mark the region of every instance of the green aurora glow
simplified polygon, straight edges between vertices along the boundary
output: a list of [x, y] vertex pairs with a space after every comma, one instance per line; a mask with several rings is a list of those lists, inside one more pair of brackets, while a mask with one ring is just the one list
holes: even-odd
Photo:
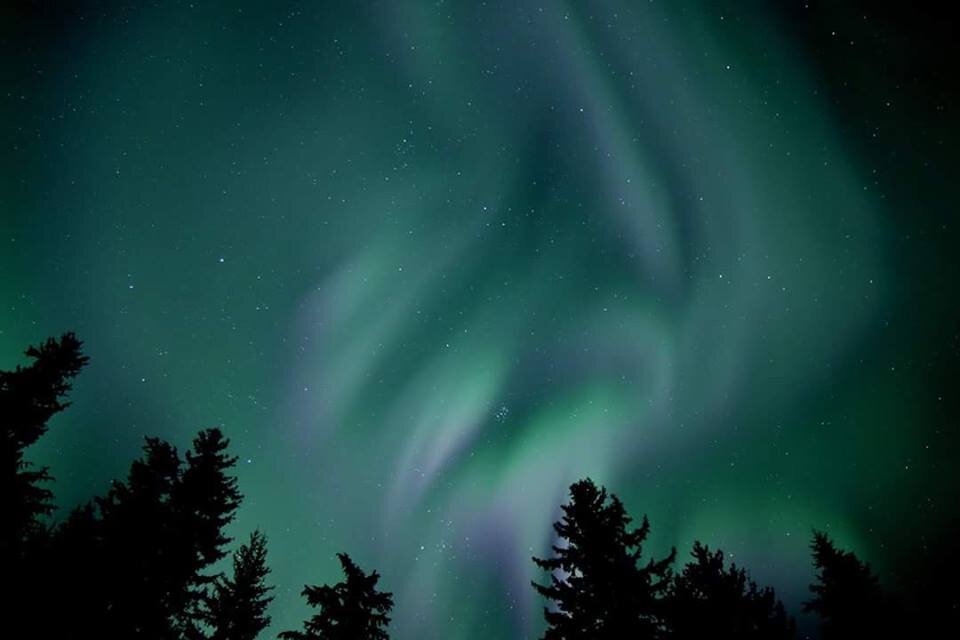
[[304, 616], [300, 586], [336, 578], [335, 551], [346, 550], [397, 593], [393, 637], [532, 638], [542, 626], [530, 555], [543, 554], [568, 483], [588, 474], [621, 495], [633, 515], [650, 514], [654, 554], [700, 539], [726, 549], [795, 606], [812, 574], [806, 548], [811, 527], [822, 527], [889, 573], [922, 532], [901, 526], [906, 518], [933, 529], [955, 517], [956, 485], [950, 467], [958, 440], [944, 400], [944, 370], [956, 368], [956, 266], [948, 140], [957, 140], [937, 100], [906, 66], [871, 77], [863, 71], [900, 55], [893, 21], [835, 8], [776, 10], [773, 3], [522, 2], [270, 3], [238, 9], [217, 2], [130, 8], [94, 3], [37, 13], [4, 8], [3, 178], [0, 187], [0, 366], [12, 367], [25, 344], [71, 329], [84, 339], [92, 363], [75, 385], [74, 404], [30, 455], [53, 470], [62, 507], [86, 500], [124, 472], [146, 434], [184, 444], [199, 427], [222, 424], [241, 459], [240, 486], [246, 498], [233, 531], [265, 530], [277, 592], [273, 629], [292, 628]]

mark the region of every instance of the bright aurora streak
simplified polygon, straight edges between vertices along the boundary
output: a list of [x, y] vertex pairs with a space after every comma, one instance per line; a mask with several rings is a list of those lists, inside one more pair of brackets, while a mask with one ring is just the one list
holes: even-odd
[[932, 336], [948, 336], [935, 296], [948, 288], [940, 245], [909, 245], [941, 227], [935, 205], [923, 219], [893, 212], [912, 192], [884, 184], [906, 165], [893, 124], [922, 109], [874, 78], [846, 91], [900, 110], [875, 123], [884, 139], [869, 153], [867, 124], [851, 121], [814, 41], [863, 58], [873, 24], [838, 9], [776, 9], [776, 3], [534, 2], [502, 2], [189, 4], [136, 8], [92, 4], [16, 16], [18, 33], [3, 32], [15, 64], [6, 65], [0, 365], [13, 365], [24, 345], [69, 329], [84, 339], [93, 363], [75, 387], [74, 404], [31, 455], [52, 466], [61, 507], [87, 499], [123, 473], [146, 434], [184, 444], [201, 427], [220, 423], [232, 439], [245, 501], [232, 532], [262, 527], [271, 542], [274, 630], [296, 627], [307, 611], [298, 594], [303, 584], [337, 579], [336, 551], [347, 550], [395, 592], [394, 638], [533, 638], [543, 626], [530, 556], [544, 554], [568, 484], [587, 474], [612, 488], [636, 517], [648, 513], [654, 530], [646, 550], [660, 556], [675, 544], [682, 554], [695, 537], [728, 550], [795, 607], [809, 581], [808, 534], [815, 525], [884, 567], [879, 549], [903, 549], [910, 539], [896, 524], [925, 500], [940, 505], [956, 492], [942, 476], [938, 397], [943, 392], [914, 373], [937, 359]]

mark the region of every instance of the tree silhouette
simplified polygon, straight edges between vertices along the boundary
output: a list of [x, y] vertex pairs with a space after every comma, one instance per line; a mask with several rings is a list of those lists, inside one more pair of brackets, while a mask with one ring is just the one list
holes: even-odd
[[[266, 539], [258, 530], [234, 553], [232, 576], [212, 573], [231, 540], [224, 533], [242, 500], [232, 473], [238, 459], [228, 454], [229, 442], [218, 428], [200, 431], [183, 459], [169, 442], [147, 437], [141, 458], [134, 460], [124, 481], [114, 481], [105, 495], [73, 510], [67, 519], [54, 527], [44, 520], [52, 508], [48, 469], [31, 467], [23, 452], [47, 431], [49, 420], [65, 408], [71, 381], [88, 361], [75, 335], [67, 334], [26, 350], [33, 363], [0, 373], [0, 603], [2, 637], [180, 640], [253, 640], [270, 624]], [[548, 625], [544, 640], [694, 640], [790, 640], [795, 627], [772, 589], [759, 587], [741, 567], [725, 565], [723, 553], [695, 542], [691, 560], [675, 578], [670, 569], [677, 553], [641, 564], [642, 545], [651, 530], [646, 516], [636, 530], [619, 499], [587, 478], [572, 485], [562, 518], [552, 525], [559, 539], [549, 559], [532, 558], [538, 567], [551, 573], [549, 584], [532, 586], [552, 604], [543, 611]], [[817, 576], [804, 610], [820, 615], [824, 639], [911, 636], [957, 618], [956, 554], [949, 548], [929, 580], [914, 579], [917, 601], [908, 609], [883, 592], [872, 569], [852, 553], [838, 549], [826, 534], [815, 531], [811, 546]], [[319, 612], [303, 623], [303, 630], [280, 633], [283, 640], [386, 640], [393, 594], [378, 591], [379, 573], [366, 574], [345, 554], [337, 554], [346, 578], [333, 586], [306, 586], [302, 593]], [[904, 611], [912, 612], [910, 632], [906, 632]]]
[[811, 546], [817, 582], [809, 587], [816, 597], [802, 605], [805, 611], [814, 612], [821, 618], [821, 633], [825, 639], [863, 637], [885, 637], [884, 629], [889, 630], [884, 623], [885, 597], [869, 565], [860, 561], [854, 553], [837, 549], [831, 539], [823, 532], [815, 531]]
[[723, 551], [712, 552], [699, 542], [695, 542], [691, 554], [694, 560], [688, 563], [672, 583], [668, 600], [669, 617], [674, 640], [695, 640], [703, 638], [757, 640], [787, 640], [794, 637], [795, 629], [793, 620], [786, 615], [784, 607], [771, 588], [761, 588], [749, 578], [747, 572], [733, 564], [729, 568], [725, 568]]
[[[3, 587], [4, 631], [17, 637], [104, 638], [182, 638], [198, 636], [210, 589], [224, 597], [233, 590], [235, 599], [251, 596], [249, 617], [241, 622], [261, 629], [266, 625], [265, 608], [270, 599], [263, 590], [265, 541], [259, 533], [239, 552], [234, 579], [219, 581], [208, 571], [225, 556], [225, 528], [232, 520], [241, 499], [232, 471], [237, 459], [227, 454], [228, 442], [218, 428], [200, 431], [183, 461], [173, 446], [156, 438], [147, 438], [142, 457], [132, 463], [126, 482], [114, 482], [105, 496], [74, 510], [63, 524], [51, 527], [41, 518], [52, 511], [51, 492], [42, 485], [49, 477], [47, 468], [33, 469], [24, 458], [24, 450], [46, 433], [50, 418], [66, 408], [70, 382], [87, 362], [78, 339], [70, 332], [25, 351], [33, 363], [0, 373], [0, 581]], [[241, 637], [231, 631], [227, 637]]]
[[175, 448], [157, 438], [147, 438], [143, 457], [132, 463], [126, 483], [115, 481], [105, 497], [96, 499], [100, 514], [100, 545], [105, 576], [104, 611], [107, 622], [106, 630], [109, 637], [144, 636], [163, 638], [175, 636], [175, 617], [187, 605], [192, 562], [183, 552], [183, 534], [178, 527], [178, 513], [171, 497], [180, 478], [182, 462]]
[[332, 586], [306, 586], [302, 593], [310, 606], [320, 608], [320, 612], [304, 623], [304, 631], [283, 631], [278, 637], [287, 640], [389, 640], [385, 629], [389, 623], [388, 614], [393, 607], [392, 593], [377, 591], [376, 586], [380, 576], [376, 571], [366, 575], [345, 553], [339, 553], [338, 557], [346, 577], [345, 581]]
[[202, 612], [205, 589], [215, 578], [203, 572], [225, 555], [223, 548], [229, 541], [222, 533], [223, 527], [230, 522], [240, 501], [235, 479], [228, 473], [237, 461], [225, 453], [228, 442], [217, 428], [202, 431], [195, 439], [185, 468], [175, 448], [160, 439], [147, 438], [142, 458], [133, 462], [126, 482], [115, 482], [105, 497], [95, 500], [100, 515], [93, 528], [96, 537], [89, 541], [92, 554], [99, 558], [101, 579], [100, 614], [106, 625], [97, 635], [111, 637], [140, 637], [174, 638], [184, 634], [191, 635]]
[[646, 516], [639, 529], [627, 530], [631, 520], [619, 499], [586, 478], [570, 486], [570, 502], [562, 507], [564, 515], [553, 527], [563, 544], [553, 546], [554, 557], [546, 559], [532, 558], [538, 567], [552, 572], [550, 585], [532, 584], [538, 593], [553, 602], [555, 609], [545, 608], [544, 613], [548, 626], [544, 640], [565, 640], [621, 638], [642, 639], [663, 637], [665, 631], [661, 599], [669, 584], [671, 563], [675, 560], [675, 549], [662, 561], [651, 560], [644, 566], [639, 566], [642, 542], [647, 538], [650, 528]]
[[102, 528], [94, 503], [88, 503], [73, 510], [67, 519], [53, 530], [44, 574], [57, 577], [46, 584], [45, 607], [53, 603], [58, 612], [55, 616], [39, 616], [29, 621], [30, 626], [41, 630], [40, 637], [68, 639], [83, 639], [95, 632], [97, 637], [108, 639], [113, 637], [106, 633], [108, 608], [107, 587], [111, 572], [110, 567], [105, 561], [105, 551], [102, 540]]
[[0, 474], [4, 474], [0, 482], [0, 562], [12, 567], [24, 553], [28, 538], [40, 534], [44, 529], [39, 517], [52, 512], [51, 492], [41, 485], [50, 478], [47, 467], [35, 468], [24, 459], [24, 450], [47, 432], [49, 419], [70, 405], [62, 399], [71, 389], [70, 380], [79, 373], [88, 360], [82, 353], [82, 343], [70, 332], [58, 339], [50, 338], [38, 347], [29, 347], [24, 353], [34, 361], [27, 367], [18, 366], [12, 371], [0, 371]]
[[225, 557], [224, 547], [231, 540], [223, 534], [223, 528], [232, 521], [241, 500], [236, 478], [228, 474], [236, 464], [237, 458], [226, 453], [230, 443], [218, 428], [200, 431], [193, 441], [193, 450], [186, 453], [187, 466], [180, 480], [174, 488], [172, 498], [179, 515], [183, 520], [182, 527], [191, 537], [189, 541], [191, 548], [196, 554], [197, 569], [211, 564]]
[[267, 606], [274, 599], [269, 594], [273, 587], [267, 586], [265, 580], [270, 571], [266, 564], [266, 537], [259, 531], [253, 531], [248, 543], [240, 547], [233, 557], [233, 577], [221, 577], [213, 584], [213, 595], [206, 599], [205, 621], [212, 630], [211, 640], [254, 640], [260, 632], [270, 624], [270, 618], [266, 613]]
[[38, 347], [29, 347], [24, 354], [33, 360], [28, 366], [18, 366], [12, 371], [0, 371], [0, 592], [2, 596], [4, 629], [13, 637], [28, 637], [43, 608], [42, 601], [49, 597], [50, 587], [44, 580], [50, 569], [48, 529], [41, 518], [53, 511], [52, 492], [43, 485], [50, 479], [48, 468], [35, 468], [25, 458], [24, 451], [48, 431], [48, 421], [68, 406], [64, 398], [71, 389], [70, 380], [78, 374], [88, 360], [82, 353], [82, 343], [70, 332], [58, 339], [50, 338]]

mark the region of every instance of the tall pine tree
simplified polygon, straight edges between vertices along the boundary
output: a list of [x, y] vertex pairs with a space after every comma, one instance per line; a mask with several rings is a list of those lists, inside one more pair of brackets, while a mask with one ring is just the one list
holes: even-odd
[[47, 468], [34, 468], [24, 457], [24, 450], [46, 433], [49, 419], [69, 406], [63, 399], [71, 388], [70, 380], [78, 374], [89, 359], [82, 354], [82, 343], [70, 332], [58, 339], [51, 338], [38, 347], [29, 347], [24, 353], [34, 361], [26, 367], [18, 366], [12, 371], [0, 371], [0, 488], [0, 561], [11, 568], [22, 559], [28, 539], [41, 533], [45, 529], [39, 517], [52, 512], [51, 492], [42, 485], [50, 478]]
[[89, 552], [99, 562], [88, 588], [99, 588], [98, 605], [89, 620], [102, 620], [102, 626], [95, 635], [108, 638], [140, 637], [177, 638], [195, 629], [196, 623], [202, 616], [202, 606], [206, 592], [214, 577], [207, 572], [213, 564], [225, 556], [224, 546], [229, 542], [222, 529], [231, 521], [240, 501], [235, 479], [230, 473], [237, 460], [226, 454], [228, 442], [217, 428], [201, 431], [195, 439], [185, 465], [174, 446], [155, 438], [146, 439], [143, 457], [132, 464], [126, 482], [114, 482], [106, 496], [96, 499], [97, 512], [93, 523], [84, 529], [94, 533], [87, 541]]
[[376, 587], [380, 577], [376, 571], [366, 575], [346, 554], [340, 553], [338, 557], [345, 575], [345, 580], [333, 586], [307, 586], [302, 593], [310, 606], [319, 608], [320, 612], [304, 623], [304, 631], [284, 631], [278, 636], [284, 640], [388, 640], [386, 629], [390, 620], [388, 615], [393, 605], [392, 594], [378, 591]]
[[202, 608], [207, 589], [215, 579], [204, 571], [226, 556], [225, 546], [231, 541], [224, 533], [224, 529], [232, 520], [241, 500], [236, 478], [229, 474], [238, 459], [227, 453], [229, 442], [218, 428], [201, 431], [193, 440], [193, 450], [186, 453], [186, 467], [171, 496], [175, 514], [179, 550], [178, 557], [183, 559], [183, 575], [188, 576], [182, 596], [184, 600], [175, 602], [179, 628], [184, 631], [192, 628], [195, 619], [202, 617]]
[[661, 561], [651, 560], [641, 567], [642, 544], [649, 534], [650, 526], [645, 516], [639, 529], [628, 529], [631, 520], [619, 499], [587, 478], [570, 486], [570, 502], [562, 506], [564, 516], [553, 526], [562, 543], [553, 547], [554, 557], [546, 559], [533, 558], [538, 567], [551, 572], [551, 582], [547, 585], [532, 583], [537, 592], [552, 602], [553, 608], [544, 608], [548, 627], [543, 640], [599, 640], [627, 638], [642, 640], [660, 638], [666, 633], [661, 601], [670, 581], [670, 567], [675, 557], [675, 550]]
[[266, 578], [270, 571], [266, 564], [267, 549], [265, 536], [258, 530], [251, 535], [248, 543], [240, 547], [233, 557], [233, 575], [220, 577], [213, 585], [213, 594], [207, 598], [205, 621], [212, 630], [211, 640], [253, 640], [270, 624], [270, 618], [266, 613], [266, 608], [273, 599], [268, 593], [274, 588], [266, 585]]
[[838, 549], [830, 538], [823, 532], [815, 531], [811, 546], [817, 582], [809, 586], [815, 597], [802, 605], [805, 611], [817, 613], [821, 620], [821, 632], [824, 639], [867, 637], [885, 637], [895, 620], [885, 620], [886, 615], [893, 611], [886, 606], [888, 601], [880, 587], [878, 579], [868, 564], [860, 561], [854, 553]]
[[108, 638], [143, 636], [161, 638], [171, 638], [176, 636], [174, 619], [187, 602], [186, 590], [191, 577], [192, 558], [186, 557], [182, 547], [183, 532], [179, 528], [178, 510], [171, 499], [182, 474], [182, 462], [176, 449], [168, 443], [155, 438], [147, 438], [142, 458], [132, 462], [126, 483], [115, 481], [106, 496], [97, 499], [100, 515], [100, 536], [97, 541], [101, 554], [104, 617], [106, 621], [104, 632]]
[[33, 361], [27, 366], [18, 366], [12, 371], [0, 371], [0, 588], [4, 627], [11, 637], [28, 637], [34, 622], [41, 616], [50, 590], [46, 577], [53, 566], [50, 562], [48, 526], [44, 519], [53, 509], [51, 491], [44, 485], [51, 478], [47, 467], [35, 467], [25, 459], [25, 450], [47, 432], [49, 420], [69, 405], [64, 399], [71, 388], [71, 381], [89, 360], [82, 353], [82, 344], [71, 332], [58, 339], [51, 338], [37, 347], [29, 347], [25, 353]]
[[713, 552], [699, 542], [695, 542], [691, 555], [693, 559], [673, 581], [667, 601], [672, 640], [698, 640], [706, 637], [721, 640], [788, 640], [794, 637], [794, 623], [771, 588], [761, 588], [749, 578], [745, 570], [734, 565], [725, 568], [724, 553], [719, 550]]
[[198, 569], [214, 563], [225, 557], [224, 547], [231, 541], [222, 531], [232, 520], [241, 500], [236, 478], [229, 474], [236, 465], [237, 457], [228, 454], [229, 441], [218, 428], [200, 431], [193, 441], [193, 449], [186, 454], [186, 468], [173, 491], [172, 499], [181, 518], [183, 530], [190, 536], [189, 543], [191, 549], [197, 556], [196, 560]]
[[[50, 419], [69, 405], [63, 398], [70, 390], [70, 381], [88, 361], [73, 333], [26, 350], [33, 363], [0, 373], [0, 580], [4, 630], [16, 637], [179, 639], [198, 629], [204, 603], [215, 577], [208, 572], [224, 555], [229, 539], [223, 534], [241, 500], [232, 471], [237, 459], [227, 454], [228, 441], [217, 428], [199, 432], [184, 462], [169, 443], [148, 437], [142, 458], [132, 463], [126, 482], [114, 482], [105, 496], [74, 510], [64, 523], [51, 528], [42, 518], [52, 511], [51, 492], [42, 484], [50, 477], [46, 468], [34, 468], [24, 459], [24, 451], [46, 433]], [[240, 588], [250, 576], [265, 575], [263, 538], [258, 534], [238, 553], [238, 572], [233, 581], [225, 580], [222, 585]], [[264, 608], [269, 600], [263, 593], [254, 597], [250, 624], [265, 626]]]

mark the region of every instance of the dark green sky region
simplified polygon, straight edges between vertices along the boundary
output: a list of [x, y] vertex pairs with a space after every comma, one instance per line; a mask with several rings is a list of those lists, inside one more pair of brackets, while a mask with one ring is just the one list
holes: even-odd
[[876, 9], [872, 3], [734, 2], [204, 2], [3, 3], [0, 69], [0, 368], [13, 367], [26, 345], [72, 329], [84, 340], [92, 362], [75, 384], [72, 406], [28, 455], [51, 466], [63, 510], [101, 492], [123, 474], [147, 434], [185, 445], [199, 428], [221, 424], [232, 440], [245, 501], [231, 532], [262, 528], [270, 539], [275, 630], [299, 626], [302, 585], [337, 578], [336, 551], [347, 551], [395, 593], [394, 638], [532, 638], [543, 628], [530, 555], [544, 555], [568, 484], [588, 474], [620, 495], [633, 515], [651, 517], [650, 553], [687, 549], [695, 537], [722, 548], [797, 607], [812, 576], [807, 547], [812, 527], [822, 528], [875, 565], [890, 583], [920, 573], [957, 518], [955, 390], [958, 367], [957, 147], [954, 25], [922, 8]]

